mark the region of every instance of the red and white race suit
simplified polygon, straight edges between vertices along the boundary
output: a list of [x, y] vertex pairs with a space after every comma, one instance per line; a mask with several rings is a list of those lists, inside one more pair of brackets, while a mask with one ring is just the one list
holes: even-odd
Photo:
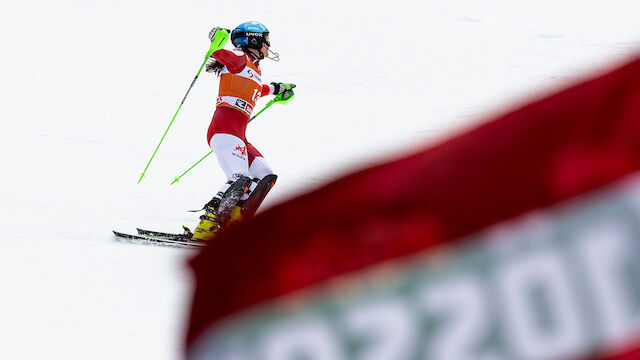
[[227, 178], [231, 181], [237, 180], [241, 176], [261, 179], [265, 176], [273, 173], [270, 167], [258, 150], [247, 141], [245, 133], [248, 122], [256, 102], [260, 97], [271, 94], [275, 91], [272, 86], [262, 84], [261, 73], [258, 60], [251, 55], [237, 49], [232, 51], [222, 49], [213, 53], [212, 57], [224, 65], [221, 72], [219, 90], [216, 105], [216, 109], [207, 133], [207, 140]]

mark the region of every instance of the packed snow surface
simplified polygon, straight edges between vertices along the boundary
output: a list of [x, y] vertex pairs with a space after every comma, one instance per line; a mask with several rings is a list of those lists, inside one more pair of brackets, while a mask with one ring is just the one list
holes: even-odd
[[0, 61], [0, 168], [2, 172], [0, 203], [0, 359], [180, 359], [193, 282], [186, 262], [195, 254], [189, 250], [115, 243], [111, 229], [133, 232], [136, 226], [175, 232], [182, 223], [194, 227], [198, 216], [185, 210], [201, 208], [226, 180], [213, 155], [197, 166], [176, 185], [170, 182], [209, 151], [205, 138], [217, 95], [217, 77], [202, 72], [141, 184], [138, 179], [194, 77], [208, 48], [207, 32], [215, 25], [231, 28], [247, 20], [259, 20], [271, 30], [272, 48], [280, 53], [281, 62], [262, 61], [263, 80], [296, 82], [296, 100], [284, 106], [275, 105], [250, 124], [247, 137], [263, 154], [280, 177], [265, 208], [319, 186], [347, 172], [415, 151], [416, 147], [437, 143], [490, 117], [639, 55], [638, 0], [599, 1], [595, 0], [359, 1], [248, 1], [38, 0], [6, 3], [0, 13], [0, 32], [4, 51]]

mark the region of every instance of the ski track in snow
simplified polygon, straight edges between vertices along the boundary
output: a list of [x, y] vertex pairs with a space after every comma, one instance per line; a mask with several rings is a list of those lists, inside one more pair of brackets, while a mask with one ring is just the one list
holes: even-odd
[[0, 293], [0, 359], [179, 359], [188, 314], [192, 282], [187, 265], [192, 250], [123, 244], [113, 241], [112, 228], [131, 233], [138, 227], [174, 232], [183, 224], [194, 227], [198, 215], [184, 211], [202, 207], [225, 181], [212, 155], [175, 185], [170, 182], [209, 151], [204, 137], [216, 102], [217, 81], [211, 74], [201, 74], [141, 184], [136, 182], [177, 108], [206, 52], [208, 31], [215, 25], [230, 27], [247, 20], [260, 20], [270, 29], [273, 47], [282, 57], [279, 63], [263, 61], [263, 81], [289, 81], [298, 84], [296, 100], [286, 106], [273, 106], [248, 127], [247, 137], [265, 156], [280, 178], [265, 203], [265, 208], [319, 186], [351, 170], [411, 152], [415, 145], [433, 144], [526, 101], [574, 83], [590, 73], [638, 55], [637, 0], [622, 0], [612, 4], [593, 0], [531, 1], [484, 0], [473, 2], [440, 1], [274, 2], [245, 1], [240, 12], [236, 2], [192, 0], [185, 2], [67, 0], [53, 3], [40, 0], [27, 3], [16, 2], [0, 15], [5, 56], [0, 59], [2, 106], [0, 110], [0, 167], [3, 171], [0, 199]]

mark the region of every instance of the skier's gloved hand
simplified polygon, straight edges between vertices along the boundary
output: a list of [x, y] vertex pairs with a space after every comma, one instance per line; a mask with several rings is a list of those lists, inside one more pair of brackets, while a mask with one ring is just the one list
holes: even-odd
[[215, 73], [217, 69], [218, 68], [219, 68], [221, 64], [216, 61], [213, 57], [209, 57], [206, 62], [205, 69], [205, 71], [211, 73]]
[[209, 34], [209, 38], [211, 41], [210, 49], [206, 57], [207, 58], [213, 53], [223, 48], [228, 40], [229, 38], [229, 30], [219, 27], [214, 27]]
[[[292, 83], [279, 83], [273, 82], [270, 84], [274, 86], [274, 95], [278, 95], [282, 94], [282, 99], [285, 100], [289, 99], [290, 97], [294, 95], [294, 93], [292, 89], [296, 87], [296, 85]], [[289, 85], [290, 89], [287, 89], [287, 85]]]
[[228, 34], [229, 32], [230, 34], [231, 30], [220, 27], [214, 27], [209, 33], [208, 37], [211, 42], [214, 42], [216, 33], [219, 30], [226, 30]]

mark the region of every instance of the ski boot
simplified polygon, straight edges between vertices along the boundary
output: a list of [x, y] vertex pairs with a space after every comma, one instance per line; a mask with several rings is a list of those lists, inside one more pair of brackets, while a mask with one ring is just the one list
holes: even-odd
[[193, 233], [192, 239], [200, 241], [207, 241], [211, 240], [215, 237], [221, 226], [218, 222], [217, 213], [216, 208], [209, 206], [205, 206], [205, 214], [200, 217], [200, 221]]
[[228, 226], [238, 222], [242, 220], [243, 218], [242, 212], [242, 208], [240, 205], [236, 205], [230, 214], [229, 220], [226, 222], [225, 226]]

